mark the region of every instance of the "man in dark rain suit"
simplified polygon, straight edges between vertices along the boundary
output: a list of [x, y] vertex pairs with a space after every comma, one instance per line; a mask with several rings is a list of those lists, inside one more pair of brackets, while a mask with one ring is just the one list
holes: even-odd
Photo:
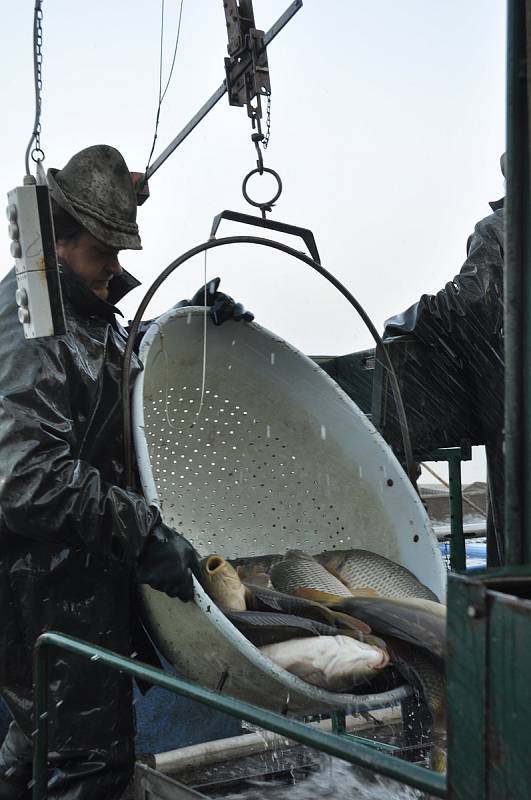
[[[477, 223], [467, 245], [467, 258], [457, 276], [435, 295], [423, 295], [419, 301], [402, 313], [386, 320], [383, 340], [393, 340], [404, 336], [413, 337], [434, 350], [440, 349], [451, 355], [466, 377], [466, 385], [470, 406], [480, 426], [486, 447], [488, 474], [489, 508], [487, 527], [488, 561], [493, 566], [503, 562], [504, 481], [503, 438], [504, 414], [503, 271], [504, 257], [504, 204], [502, 200], [489, 204], [494, 212]], [[500, 165], [504, 175], [504, 155]], [[441, 402], [440, 398], [433, 398], [434, 403]]]
[[[163, 523], [158, 510], [125, 486], [121, 429], [121, 370], [127, 335], [117, 321], [115, 303], [139, 283], [120, 267], [118, 251], [141, 248], [136, 219], [136, 197], [128, 167], [118, 150], [100, 144], [77, 153], [62, 170], [48, 170], [68, 332], [62, 336], [26, 340], [17, 317], [14, 269], [0, 283], [0, 692], [15, 719], [0, 751], [0, 799], [30, 797], [32, 716], [32, 647], [41, 631], [55, 629], [130, 656], [136, 582], [143, 582], [185, 601], [193, 597], [192, 573], [199, 577], [198, 555], [184, 538]], [[50, 721], [49, 799], [120, 798], [131, 777], [134, 761], [131, 680], [126, 676], [54, 648], [50, 655]], [[227, 297], [210, 292], [209, 305]], [[142, 366], [134, 357], [131, 371], [136, 374]], [[231, 316], [236, 304], [231, 302], [223, 317]]]

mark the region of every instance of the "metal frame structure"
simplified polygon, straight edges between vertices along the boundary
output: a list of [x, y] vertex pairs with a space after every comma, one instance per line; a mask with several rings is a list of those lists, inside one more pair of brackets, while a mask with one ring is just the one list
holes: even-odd
[[450, 569], [454, 571], [462, 571], [466, 569], [466, 546], [463, 523], [462, 501], [463, 503], [461, 472], [461, 462], [471, 460], [471, 445], [463, 443], [460, 447], [450, 448], [439, 448], [424, 455], [421, 460], [436, 461], [444, 461], [448, 462], [449, 486], [450, 516]]
[[450, 575], [448, 597], [448, 800], [527, 800], [530, 795], [531, 773], [530, 720], [531, 690], [528, 678], [531, 646], [531, 292], [529, 114], [531, 96], [528, 67], [531, 50], [531, 0], [508, 0], [507, 82], [507, 191], [505, 217], [505, 507], [505, 566], [477, 576]]
[[48, 632], [41, 635], [36, 642], [34, 670], [35, 686], [35, 713], [36, 725], [34, 751], [34, 781], [32, 789], [32, 800], [45, 800], [47, 796], [48, 708], [48, 649], [53, 646], [75, 653], [83, 657], [122, 671], [144, 681], [197, 701], [230, 715], [247, 721], [328, 754], [402, 782], [440, 798], [446, 798], [446, 781], [444, 776], [433, 773], [427, 768], [401, 761], [390, 755], [366, 744], [353, 741], [354, 737], [322, 732], [303, 723], [203, 688], [160, 670], [66, 635], [53, 632]]
[[529, 416], [531, 379], [531, 296], [530, 201], [528, 52], [531, 44], [530, 25], [531, 8], [528, 0], [509, 0], [508, 13], [507, 78], [507, 151], [506, 166], [507, 188], [505, 219], [505, 362], [506, 373], [505, 394], [505, 472], [506, 476], [505, 559], [507, 564], [531, 563], [531, 420]]
[[[140, 179], [139, 187], [143, 186], [165, 162], [202, 120], [227, 92], [227, 82], [225, 79], [218, 88], [150, 166], [145, 175]], [[294, 0], [286, 10], [266, 33], [263, 40], [265, 46], [271, 43], [278, 34], [303, 5], [302, 0]], [[233, 83], [237, 81], [248, 69], [251, 62], [251, 56], [244, 58], [233, 71], [231, 75]]]

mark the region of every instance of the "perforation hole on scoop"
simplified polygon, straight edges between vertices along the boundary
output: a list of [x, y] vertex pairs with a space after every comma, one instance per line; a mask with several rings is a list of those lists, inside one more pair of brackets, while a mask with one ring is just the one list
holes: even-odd
[[205, 390], [202, 409], [198, 416], [201, 387], [184, 385], [178, 388], [159, 388], [145, 408], [144, 431], [148, 445], [154, 478], [167, 523], [176, 527], [206, 552], [237, 539], [250, 556], [270, 552], [281, 552], [291, 547], [322, 550], [331, 546], [347, 547], [352, 537], [345, 531], [346, 522], [322, 489], [332, 482], [330, 475], [311, 475], [302, 461], [303, 455], [294, 439], [276, 433], [274, 425], [255, 415], [257, 410], [249, 410], [239, 401], [209, 389]]
[[164, 520], [182, 532], [203, 556], [217, 551], [227, 559], [281, 553], [293, 547], [315, 554], [330, 549], [366, 548], [403, 564], [441, 596], [444, 591], [445, 573], [427, 517], [414, 490], [391, 451], [365, 415], [312, 360], [256, 324], [227, 323], [217, 328], [207, 321], [205, 386], [202, 382], [203, 369], [204, 315], [200, 309], [177, 309], [158, 319], [145, 336], [139, 353], [144, 366], [133, 392], [133, 426], [140, 478], [146, 496], [160, 505]]

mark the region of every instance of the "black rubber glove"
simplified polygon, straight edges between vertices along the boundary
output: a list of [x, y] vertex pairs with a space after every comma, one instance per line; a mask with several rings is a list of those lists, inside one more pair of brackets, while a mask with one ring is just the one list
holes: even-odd
[[[206, 305], [210, 307], [210, 315], [215, 325], [220, 325], [229, 319], [237, 321], [243, 320], [251, 322], [254, 318], [254, 314], [246, 310], [242, 304], [237, 302], [230, 296], [218, 291], [221, 278], [217, 277], [209, 281], [206, 285]], [[189, 305], [196, 306], [205, 306], [205, 287], [203, 286], [196, 293], [189, 302]]]
[[148, 537], [146, 544], [138, 560], [137, 569], [137, 578], [140, 583], [146, 583], [156, 590], [165, 592], [171, 597], [177, 597], [185, 603], [194, 597], [192, 574], [201, 582], [201, 572], [199, 558], [194, 548], [184, 537], [161, 521], [155, 527]]

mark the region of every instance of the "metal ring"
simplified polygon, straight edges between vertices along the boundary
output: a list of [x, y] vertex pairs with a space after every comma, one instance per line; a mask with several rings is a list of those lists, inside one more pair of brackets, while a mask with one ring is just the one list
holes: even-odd
[[32, 160], [36, 163], [42, 162], [44, 160], [45, 156], [44, 151], [39, 147], [35, 147], [31, 152], [31, 156]]
[[[280, 196], [282, 192], [282, 182], [280, 176], [275, 170], [265, 167], [261, 168], [263, 169], [256, 168], [250, 171], [245, 177], [242, 184], [242, 193], [247, 202], [252, 205], [261, 209], [273, 206]], [[276, 193], [271, 200], [263, 202], [257, 202], [251, 199], [248, 194], [246, 189], [248, 181], [253, 174], [262, 174], [265, 172], [271, 174], [276, 179], [278, 186], [277, 192]]]
[[330, 282], [347, 300], [351, 304], [367, 326], [376, 343], [381, 349], [381, 354], [388, 372], [397, 411], [402, 438], [407, 471], [413, 485], [416, 489], [416, 467], [413, 457], [409, 429], [405, 410], [394, 366], [387, 351], [384, 347], [377, 329], [361, 305], [345, 286], [319, 263], [302, 253], [278, 241], [249, 236], [235, 236], [222, 239], [211, 239], [187, 251], [165, 268], [153, 282], [141, 301], [133, 321], [129, 327], [128, 338], [122, 364], [122, 407], [124, 458], [127, 487], [133, 487], [133, 458], [131, 433], [130, 370], [134, 345], [142, 317], [151, 299], [160, 286], [172, 272], [195, 255], [217, 247], [240, 243], [261, 245], [283, 252], [308, 265]]

